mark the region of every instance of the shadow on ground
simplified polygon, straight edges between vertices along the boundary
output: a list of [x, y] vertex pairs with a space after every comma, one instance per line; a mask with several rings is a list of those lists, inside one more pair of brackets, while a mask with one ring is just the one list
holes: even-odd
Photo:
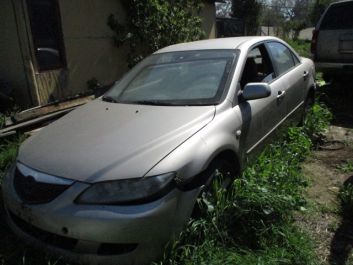
[[[328, 84], [319, 88], [317, 93], [321, 101], [325, 103], [331, 110], [334, 116], [332, 123], [333, 126], [343, 127], [344, 131], [339, 128], [335, 128], [336, 133], [344, 133], [343, 138], [347, 138], [348, 133], [347, 129], [353, 129], [353, 78], [343, 78], [334, 80], [331, 84]], [[334, 235], [329, 244], [328, 260], [328, 264], [333, 265], [352, 265], [353, 251], [353, 202], [348, 206], [340, 199], [340, 217], [341, 219], [339, 223], [338, 228], [334, 231]], [[351, 147], [345, 145], [345, 148], [339, 152], [333, 152], [333, 156], [326, 161], [326, 165], [330, 165], [330, 168], [335, 168], [343, 161], [353, 159], [351, 156]], [[346, 187], [353, 184], [353, 176], [345, 176], [333, 170], [332, 175], [333, 179], [327, 185], [338, 186], [343, 183], [341, 191]]]
[[353, 128], [353, 78], [344, 78], [335, 80], [330, 84], [323, 86], [318, 89], [318, 94], [320, 98], [330, 109], [334, 115], [334, 119], [332, 123], [334, 125], [349, 128]]
[[[353, 244], [353, 206], [351, 202], [348, 204], [341, 200], [341, 211], [342, 219], [340, 225], [336, 231], [331, 243], [330, 255], [329, 259], [330, 265], [349, 265], [348, 261], [350, 256], [352, 252]], [[344, 182], [343, 189], [349, 185], [353, 185], [353, 175]]]

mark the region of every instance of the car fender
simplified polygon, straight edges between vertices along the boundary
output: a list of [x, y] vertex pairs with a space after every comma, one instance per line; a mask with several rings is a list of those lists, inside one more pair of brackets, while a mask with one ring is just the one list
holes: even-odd
[[306, 91], [306, 95], [307, 97], [311, 90], [312, 89], [316, 90], [315, 74], [316, 76], [315, 66], [312, 60], [308, 58], [302, 57], [301, 56], [302, 62], [302, 63], [308, 67], [309, 68], [309, 72], [308, 76], [309, 80], [307, 84]]
[[163, 174], [167, 172], [176, 172], [178, 175], [178, 179], [183, 182], [190, 182], [194, 177], [203, 172], [218, 155], [226, 151], [232, 152], [237, 160], [237, 164], [240, 164], [239, 145], [239, 140], [236, 134], [237, 129], [241, 127], [241, 117], [236, 106], [235, 108], [228, 108], [217, 115], [213, 121], [173, 151], [150, 170], [145, 176], [153, 176]]

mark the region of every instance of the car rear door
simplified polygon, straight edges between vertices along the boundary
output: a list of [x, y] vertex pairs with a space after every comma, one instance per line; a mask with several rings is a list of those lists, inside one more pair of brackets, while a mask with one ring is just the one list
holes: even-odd
[[303, 106], [305, 97], [305, 92], [308, 85], [310, 69], [305, 65], [301, 63], [299, 59], [287, 46], [282, 43], [274, 41], [272, 41], [265, 44], [268, 49], [276, 72], [277, 79], [282, 92], [282, 103], [283, 105], [282, 122], [290, 122], [291, 121], [295, 123], [299, 122], [301, 112], [299, 108]]
[[317, 48], [316, 59], [318, 62], [322, 61], [324, 62], [353, 63], [353, 1], [346, 1], [348, 2], [336, 3], [331, 5], [326, 11], [319, 22], [317, 30], [318, 30], [317, 43], [316, 50]]

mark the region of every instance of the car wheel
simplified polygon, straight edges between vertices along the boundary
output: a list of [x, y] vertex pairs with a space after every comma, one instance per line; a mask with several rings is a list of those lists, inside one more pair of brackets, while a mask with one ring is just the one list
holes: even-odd
[[193, 210], [192, 217], [197, 218], [201, 216], [203, 211], [200, 206], [201, 203], [200, 200], [211, 202], [214, 200], [215, 195], [218, 189], [224, 189], [226, 193], [230, 188], [234, 180], [238, 176], [238, 171], [235, 165], [231, 161], [224, 159], [215, 159], [211, 164], [205, 172], [207, 181], [206, 182], [203, 189], [200, 193], [196, 202]]

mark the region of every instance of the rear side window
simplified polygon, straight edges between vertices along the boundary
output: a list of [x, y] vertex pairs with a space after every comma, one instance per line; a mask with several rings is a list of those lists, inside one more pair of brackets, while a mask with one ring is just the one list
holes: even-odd
[[295, 66], [296, 63], [294, 61], [292, 52], [285, 46], [283, 44], [276, 42], [269, 42], [268, 45], [269, 50], [271, 55], [272, 56], [274, 65], [278, 72], [278, 76], [286, 72], [291, 68]]
[[346, 3], [336, 4], [329, 7], [322, 21], [320, 26], [320, 30], [327, 30], [348, 29], [353, 29], [353, 2], [348, 2]]

